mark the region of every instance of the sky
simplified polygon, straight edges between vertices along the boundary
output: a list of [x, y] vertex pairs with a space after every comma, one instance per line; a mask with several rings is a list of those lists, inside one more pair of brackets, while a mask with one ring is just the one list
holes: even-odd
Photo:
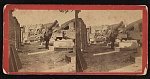
[[[81, 12], [79, 14], [79, 18], [82, 18], [83, 20], [87, 26], [92, 26], [109, 25], [119, 23], [120, 21], [124, 21], [126, 25], [127, 24], [128, 24], [137, 20], [142, 19], [142, 10], [81, 10]], [[64, 23], [69, 20], [73, 19], [75, 15], [74, 12], [73, 10], [73, 12], [69, 12], [65, 14], [65, 13], [60, 12], [57, 10], [16, 10], [13, 12], [13, 16], [15, 16], [20, 24], [23, 25], [27, 25], [42, 24], [51, 23], [55, 21], [53, 20], [58, 20], [58, 21], [60, 25]]]

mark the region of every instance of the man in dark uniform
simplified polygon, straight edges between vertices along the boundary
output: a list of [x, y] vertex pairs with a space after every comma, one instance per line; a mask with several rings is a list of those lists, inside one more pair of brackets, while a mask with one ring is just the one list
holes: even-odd
[[117, 29], [124, 26], [124, 24], [122, 20], [119, 24], [117, 24], [113, 25], [111, 30], [110, 37], [111, 44], [111, 48], [114, 49], [115, 43], [115, 41], [118, 35], [119, 30]]
[[49, 41], [52, 35], [52, 29], [49, 29], [49, 31], [46, 31], [44, 34], [44, 40], [46, 41], [45, 48], [48, 49], [49, 49], [48, 44], [49, 46]]
[[53, 32], [52, 28], [57, 25], [58, 21], [56, 19], [55, 21], [49, 28], [48, 26], [44, 34], [44, 40], [46, 41], [45, 48], [48, 49], [49, 49], [48, 44], [49, 46], [49, 41], [51, 37]]
[[114, 45], [116, 44], [114, 44], [115, 42], [115, 41], [117, 34], [114, 30], [112, 33], [111, 31], [110, 37], [111, 45], [111, 49], [114, 49]]

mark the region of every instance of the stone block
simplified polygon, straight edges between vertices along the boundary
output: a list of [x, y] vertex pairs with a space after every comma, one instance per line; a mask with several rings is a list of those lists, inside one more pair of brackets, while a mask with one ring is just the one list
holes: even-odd
[[133, 49], [138, 47], [138, 45], [137, 40], [127, 40], [129, 41], [119, 42], [119, 47], [122, 48], [133, 48]]
[[137, 48], [132, 49], [134, 48], [128, 48], [130, 47], [125, 48], [115, 47], [115, 51], [119, 52], [122, 51], [128, 51], [133, 52], [137, 52]]
[[115, 51], [118, 52], [120, 52], [120, 47], [115, 47]]
[[60, 48], [58, 47], [63, 48], [71, 48], [72, 47], [73, 49], [74, 44], [73, 40], [58, 40], [60, 41], [55, 41], [54, 43], [54, 47]]
[[66, 56], [66, 61], [69, 63], [74, 63], [75, 65], [76, 61], [76, 57], [75, 53], [67, 53]]
[[49, 46], [49, 50], [52, 51], [54, 51], [54, 46]]

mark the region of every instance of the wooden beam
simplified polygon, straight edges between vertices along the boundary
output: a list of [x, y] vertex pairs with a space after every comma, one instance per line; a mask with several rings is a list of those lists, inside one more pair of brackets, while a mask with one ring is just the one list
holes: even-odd
[[93, 54], [93, 56], [102, 55], [114, 53], [119, 52], [117, 51], [111, 51], [109, 52], [105, 52], [101, 53]]
[[47, 53], [51, 52], [51, 50], [45, 50], [47, 51], [36, 52], [32, 53], [28, 53], [28, 55], [34, 55], [38, 54]]

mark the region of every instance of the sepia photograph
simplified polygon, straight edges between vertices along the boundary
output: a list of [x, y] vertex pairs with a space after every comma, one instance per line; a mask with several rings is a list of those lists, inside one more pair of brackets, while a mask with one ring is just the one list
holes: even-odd
[[[76, 62], [78, 63], [76, 64], [81, 64], [81, 68], [80, 66], [79, 71], [84, 72], [138, 72], [142, 71], [142, 10], [95, 10], [84, 10], [79, 13], [79, 17], [83, 18], [84, 23], [85, 21], [86, 27], [86, 34], [85, 34], [87, 39], [79, 41], [81, 51], [80, 57], [83, 57], [79, 60], [81, 63]], [[84, 39], [85, 37], [84, 38], [81, 34], [81, 39]], [[84, 43], [85, 41], [86, 45], [84, 46], [81, 46], [85, 44]], [[84, 32], [84, 29], [81, 31]], [[85, 60], [85, 64], [84, 62]]]
[[[10, 71], [25, 72], [75, 72], [76, 70], [76, 62], [75, 43], [75, 20], [73, 16], [74, 15], [73, 13], [69, 14], [64, 14], [66, 13], [60, 10], [15, 10], [13, 11], [9, 11], [9, 25], [10, 33], [9, 31], [10, 38], [9, 36], [10, 44], [10, 54], [10, 60], [17, 60], [19, 61], [10, 61]], [[15, 55], [19, 57], [17, 58], [12, 59]]]
[[[143, 9], [134, 9], [136, 10], [128, 9], [117, 9], [109, 7], [104, 8], [99, 6], [100, 9], [92, 8], [88, 10], [80, 5], [81, 9], [76, 8], [72, 6], [69, 6], [73, 8], [68, 9], [57, 7], [57, 9], [34, 9], [36, 6], [31, 9], [18, 9], [16, 8], [8, 10], [8, 60], [8, 72], [47, 72], [52, 73], [56, 72], [62, 73], [66, 72], [71, 73], [114, 73], [139, 73], [143, 72], [147, 60], [143, 58], [144, 55], [146, 59], [146, 48], [144, 40], [146, 40], [144, 34], [146, 34], [146, 24], [142, 23], [147, 23], [146, 16], [143, 14], [145, 13]], [[52, 8], [53, 6], [49, 6]]]

